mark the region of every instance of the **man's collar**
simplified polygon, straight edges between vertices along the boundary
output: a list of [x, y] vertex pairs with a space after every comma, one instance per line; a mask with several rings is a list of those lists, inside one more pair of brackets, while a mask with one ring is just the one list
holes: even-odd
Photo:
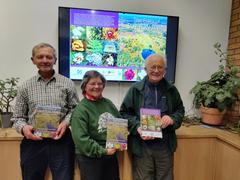
[[[54, 80], [56, 80], [56, 77], [57, 73], [56, 75], [55, 70], [53, 70], [53, 74], [51, 78], [47, 80], [48, 82]], [[39, 72], [38, 70], [37, 78], [38, 82], [40, 80], [46, 81], [43, 77]]]

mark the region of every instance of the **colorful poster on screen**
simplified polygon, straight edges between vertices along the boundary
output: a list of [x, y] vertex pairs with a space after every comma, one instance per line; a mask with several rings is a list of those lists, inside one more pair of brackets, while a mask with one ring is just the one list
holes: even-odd
[[81, 79], [87, 70], [94, 69], [103, 74], [108, 80], [129, 81], [137, 81], [142, 79], [146, 74], [144, 68], [145, 59], [150, 54], [154, 52], [164, 54], [166, 53], [166, 46], [167, 24], [168, 18], [165, 16], [159, 16], [138, 14], [101, 11], [78, 9], [70, 9], [70, 65], [70, 79]]

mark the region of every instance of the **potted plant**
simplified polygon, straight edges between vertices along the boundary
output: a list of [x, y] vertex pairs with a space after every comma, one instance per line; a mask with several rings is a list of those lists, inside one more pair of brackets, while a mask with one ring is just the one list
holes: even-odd
[[[240, 80], [239, 75], [240, 71], [237, 66], [234, 65], [229, 62], [229, 57], [226, 52], [221, 51], [221, 44], [219, 43], [214, 44], [215, 52], [220, 58], [220, 63], [219, 67], [217, 71], [211, 75], [210, 79], [206, 81], [197, 82], [197, 83], [190, 91], [190, 93], [194, 94], [193, 104], [195, 108], [200, 109], [202, 117], [202, 121], [208, 124], [216, 125], [221, 124], [221, 120], [226, 110], [226, 108], [230, 107], [238, 100], [237, 91], [240, 86]], [[212, 114], [211, 118], [207, 115]], [[209, 111], [214, 111], [210, 114]], [[218, 115], [220, 116], [218, 119]]]
[[10, 119], [12, 115], [12, 108], [11, 103], [14, 99], [17, 93], [17, 84], [19, 80], [19, 78], [11, 77], [13, 78], [7, 78], [4, 80], [0, 80], [0, 111], [2, 122], [2, 127], [6, 128], [7, 127], [11, 127], [12, 123], [11, 123]]

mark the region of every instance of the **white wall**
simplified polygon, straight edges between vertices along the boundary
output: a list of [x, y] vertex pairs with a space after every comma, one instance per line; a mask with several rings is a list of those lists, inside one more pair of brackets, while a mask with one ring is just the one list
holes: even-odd
[[[118, 0], [67, 0], [26, 0], [22, 1], [18, 0], [0, 0], [0, 79], [4, 79], [7, 77], [17, 76], [21, 78], [21, 82], [31, 77], [36, 73], [36, 69], [32, 64], [30, 59], [32, 47], [38, 43], [43, 42], [48, 42], [58, 49], [58, 6], [77, 7], [99, 9], [158, 14], [180, 16], [176, 77], [175, 84], [179, 90], [183, 99], [187, 112], [191, 107], [192, 98], [188, 93], [197, 80], [205, 80], [218, 67], [218, 59], [214, 53], [213, 44], [220, 41], [225, 49], [227, 47], [230, 17], [231, 11], [231, 4], [232, 0], [126, 0], [122, 1]], [[104, 95], [112, 100], [119, 107], [124, 96], [131, 83], [116, 83], [110, 82], [105, 89]], [[79, 82], [75, 82], [80, 93]]]

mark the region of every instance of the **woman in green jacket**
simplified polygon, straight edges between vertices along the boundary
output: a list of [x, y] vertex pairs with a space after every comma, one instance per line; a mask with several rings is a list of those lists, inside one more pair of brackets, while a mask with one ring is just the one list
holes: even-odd
[[71, 124], [72, 134], [75, 145], [75, 149], [80, 169], [81, 180], [119, 180], [119, 171], [117, 158], [115, 149], [106, 149], [106, 118], [110, 116], [111, 117], [119, 117], [119, 113], [117, 109], [113, 103], [108, 99], [103, 97], [102, 94], [106, 81], [102, 74], [96, 71], [89, 71], [85, 73], [81, 86], [82, 92], [84, 97], [81, 101], [77, 106], [74, 111], [71, 118]]

